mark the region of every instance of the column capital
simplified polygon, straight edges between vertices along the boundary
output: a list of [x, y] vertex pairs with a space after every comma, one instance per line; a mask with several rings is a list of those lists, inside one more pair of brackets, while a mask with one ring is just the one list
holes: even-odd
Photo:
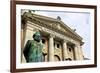
[[62, 41], [67, 43], [69, 41], [65, 39], [62, 39], [64, 40]]
[[74, 44], [76, 48], [77, 47], [81, 45], [78, 44]]
[[55, 35], [54, 34], [50, 34], [49, 37], [53, 37], [54, 39]]

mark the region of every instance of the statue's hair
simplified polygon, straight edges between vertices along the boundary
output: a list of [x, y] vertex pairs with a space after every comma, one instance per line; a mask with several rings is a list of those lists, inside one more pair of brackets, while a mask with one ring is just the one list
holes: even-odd
[[36, 36], [36, 32], [40, 32], [41, 31], [36, 31], [33, 35], [32, 37], [34, 38]]

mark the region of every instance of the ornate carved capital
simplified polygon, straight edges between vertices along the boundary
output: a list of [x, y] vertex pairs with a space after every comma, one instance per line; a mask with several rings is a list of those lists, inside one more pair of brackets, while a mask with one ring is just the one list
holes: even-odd
[[54, 39], [55, 35], [54, 34], [50, 34], [49, 37], [49, 38], [53, 37]]
[[64, 39], [63, 39], [63, 43], [66, 42], [67, 44], [68, 40]]

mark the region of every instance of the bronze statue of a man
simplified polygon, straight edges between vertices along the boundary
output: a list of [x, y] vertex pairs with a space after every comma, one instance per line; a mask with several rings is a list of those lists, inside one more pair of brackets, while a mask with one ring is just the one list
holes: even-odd
[[41, 36], [40, 32], [35, 32], [37, 33], [33, 34], [33, 39], [35, 40], [28, 40], [26, 44], [23, 52], [26, 60], [26, 62], [43, 62], [43, 56], [42, 52], [43, 46], [40, 42], [41, 38]]

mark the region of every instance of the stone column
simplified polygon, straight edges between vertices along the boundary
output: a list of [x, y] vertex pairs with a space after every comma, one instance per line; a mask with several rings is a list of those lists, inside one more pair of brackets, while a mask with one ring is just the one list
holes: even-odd
[[84, 58], [83, 57], [82, 46], [80, 44], [78, 47], [79, 56], [79, 60], [83, 60]]
[[63, 40], [63, 60], [67, 59], [68, 57], [67, 46], [67, 41], [65, 40]]
[[79, 60], [79, 49], [77, 44], [76, 43], [74, 48], [75, 56], [75, 60]]
[[48, 57], [49, 61], [54, 61], [54, 35], [51, 35], [50, 33], [49, 40], [49, 59]]

